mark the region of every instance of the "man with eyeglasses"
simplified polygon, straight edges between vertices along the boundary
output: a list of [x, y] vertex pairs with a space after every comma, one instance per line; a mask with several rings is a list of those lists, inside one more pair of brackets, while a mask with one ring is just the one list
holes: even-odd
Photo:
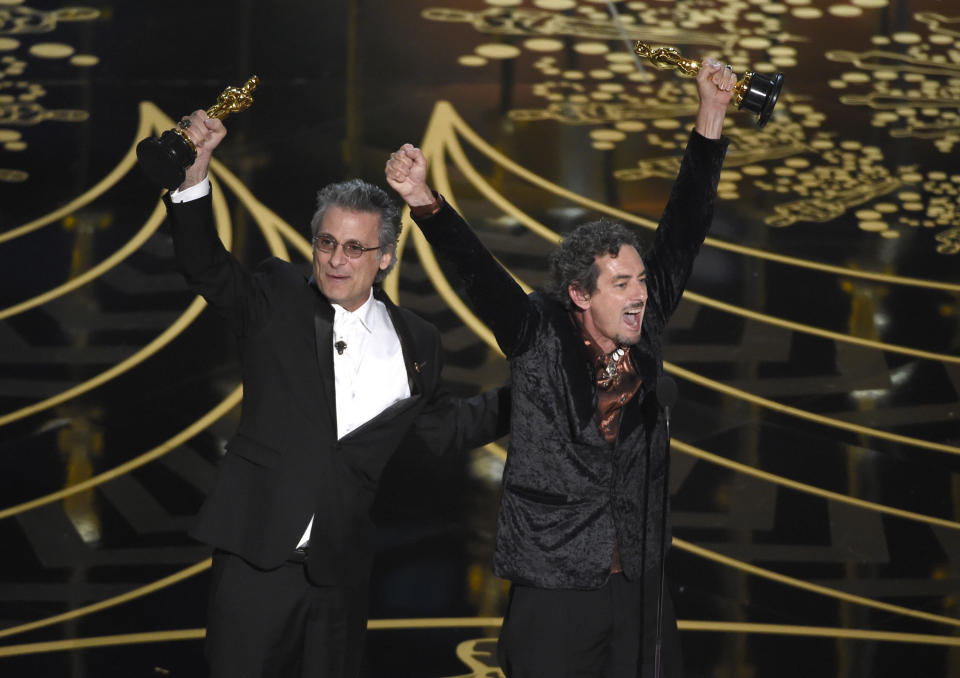
[[509, 408], [505, 388], [466, 399], [455, 399], [440, 387], [442, 346], [437, 328], [391, 302], [379, 285], [394, 264], [400, 225], [398, 209], [382, 189], [357, 179], [322, 188], [313, 219], [313, 276], [307, 280], [291, 263], [272, 258], [248, 272], [222, 245], [215, 230], [207, 172], [212, 152], [227, 133], [223, 124], [200, 109], [178, 123], [197, 148], [197, 158], [180, 187], [165, 197], [177, 261], [190, 286], [224, 317], [240, 342], [244, 390], [243, 415], [192, 534], [215, 548], [205, 650], [214, 678], [325, 676], [358, 676], [367, 617], [367, 590], [374, 544], [374, 529], [369, 514], [383, 466], [400, 445], [414, 445], [435, 453], [477, 447], [506, 433]]

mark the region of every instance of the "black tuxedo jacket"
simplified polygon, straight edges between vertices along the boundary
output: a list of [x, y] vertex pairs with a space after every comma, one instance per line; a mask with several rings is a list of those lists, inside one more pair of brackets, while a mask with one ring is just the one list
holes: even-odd
[[367, 575], [372, 557], [374, 530], [369, 514], [383, 467], [400, 444], [415, 444], [438, 454], [450, 449], [469, 449], [505, 434], [509, 409], [506, 388], [464, 400], [454, 398], [441, 388], [441, 344], [437, 328], [395, 304], [377, 287], [374, 295], [386, 305], [402, 346], [411, 394], [341, 439], [337, 439], [332, 348], [333, 308], [311, 279], [307, 279], [289, 263], [272, 257], [250, 273], [224, 248], [215, 231], [210, 196], [186, 203], [166, 202], [177, 262], [189, 285], [226, 319], [240, 342], [244, 395], [240, 425], [222, 460], [214, 489], [206, 500], [192, 535], [216, 547], [237, 554], [260, 569], [277, 568], [292, 554], [311, 516], [315, 514], [307, 566], [311, 579], [318, 584], [354, 583]]

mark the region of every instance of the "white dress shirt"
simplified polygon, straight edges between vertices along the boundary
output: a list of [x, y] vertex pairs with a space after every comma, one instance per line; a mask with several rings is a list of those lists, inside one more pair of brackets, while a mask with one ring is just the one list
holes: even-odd
[[[374, 298], [372, 288], [367, 301], [353, 313], [334, 303], [334, 315], [332, 345], [335, 380], [337, 438], [342, 438], [379, 414], [394, 403], [410, 396], [409, 383], [399, 339], [384, 303]], [[182, 191], [178, 189], [170, 193], [171, 200], [176, 203], [191, 201], [206, 196], [211, 191], [208, 177], [203, 181]], [[312, 516], [297, 546], [308, 544], [314, 517]], [[343, 341], [342, 352], [335, 347]]]
[[[408, 377], [398, 336], [383, 302], [373, 298], [372, 289], [365, 303], [353, 313], [333, 303], [334, 313], [332, 345], [334, 364], [337, 425], [337, 437], [341, 439], [398, 401], [410, 396]], [[311, 518], [297, 547], [308, 543], [314, 517]], [[344, 345], [342, 352], [336, 348], [341, 341]]]

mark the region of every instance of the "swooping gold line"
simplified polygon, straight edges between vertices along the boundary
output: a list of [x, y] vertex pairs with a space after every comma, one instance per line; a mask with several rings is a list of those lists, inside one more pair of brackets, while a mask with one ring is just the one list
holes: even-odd
[[705, 621], [678, 621], [678, 627], [684, 631], [716, 631], [728, 633], [746, 633], [769, 634], [873, 641], [880, 642], [897, 642], [919, 644], [928, 644], [948, 646], [960, 646], [960, 637], [891, 632], [829, 627], [816, 627], [788, 625], [719, 622]]
[[[499, 165], [530, 183], [554, 194], [591, 209], [652, 230], [658, 226], [656, 222], [587, 198], [544, 179], [521, 166], [491, 146], [466, 124], [448, 101], [438, 101], [434, 108], [433, 117], [442, 122], [444, 131], [459, 132], [480, 152]], [[893, 284], [956, 292], [960, 292], [960, 284], [955, 284], [865, 271], [806, 260], [740, 245], [708, 237], [705, 241], [707, 245], [739, 254], [833, 274]]]
[[817, 414], [754, 395], [750, 393], [707, 378], [668, 362], [664, 360], [664, 369], [673, 374], [723, 394], [801, 419], [831, 427], [919, 448], [960, 455], [960, 448], [954, 446], [891, 433]]
[[145, 224], [135, 236], [107, 258], [92, 268], [60, 285], [24, 301], [0, 310], [0, 320], [20, 313], [62, 296], [88, 283], [116, 266], [140, 248], [154, 233], [164, 221], [165, 211], [163, 204], [159, 202]]
[[[0, 416], [0, 427], [12, 422], [50, 408], [98, 387], [124, 373], [156, 354], [184, 331], [196, 318], [206, 306], [206, 302], [197, 295], [184, 312], [166, 330], [145, 346], [127, 358], [107, 370], [58, 394], [33, 404]], [[213, 207], [219, 236], [228, 250], [231, 246], [232, 236], [230, 213], [225, 200], [220, 191], [215, 191], [213, 198]], [[216, 180], [211, 176], [212, 183], [216, 186]]]
[[[960, 646], [960, 638], [949, 636], [827, 627], [686, 620], [678, 620], [678, 626], [681, 631], [766, 634], [858, 640], [949, 646]], [[12, 656], [136, 644], [204, 639], [207, 630], [200, 628], [105, 636], [0, 647], [0, 658]], [[502, 618], [430, 618], [424, 619], [369, 620], [368, 630], [404, 630], [430, 628], [494, 628], [502, 625]]]
[[71, 495], [97, 486], [142, 466], [160, 457], [196, 435], [228, 412], [242, 400], [242, 387], [238, 386], [229, 395], [206, 414], [188, 427], [158, 446], [131, 460], [86, 480], [53, 493], [16, 505], [0, 510], [0, 520], [59, 500]]
[[164, 121], [168, 121], [171, 128], [174, 122], [165, 116], [151, 102], [141, 102], [139, 109], [139, 122], [133, 143], [118, 165], [99, 182], [84, 193], [57, 210], [38, 219], [0, 234], [0, 243], [22, 236], [50, 224], [72, 213], [93, 201], [112, 187], [127, 173], [132, 169], [136, 162], [135, 148], [140, 139], [147, 137], [153, 132], [160, 130]]
[[[863, 509], [886, 514], [905, 519], [951, 529], [960, 530], [960, 522], [948, 520], [864, 500], [803, 483], [749, 466], [706, 451], [671, 437], [671, 446], [680, 452], [729, 469], [742, 474], [752, 476], [762, 480], [783, 486], [808, 494], [858, 507]], [[508, 454], [499, 444], [491, 443], [482, 448], [505, 462]]]
[[960, 356], [934, 352], [853, 336], [787, 320], [716, 300], [690, 291], [685, 291], [683, 296], [694, 302], [728, 313], [786, 329], [820, 337], [882, 351], [907, 355], [921, 359], [960, 364]]
[[673, 536], [673, 546], [698, 556], [753, 575], [806, 591], [885, 611], [947, 625], [960, 627], [960, 619], [933, 614], [869, 599], [811, 583], [758, 567], [704, 548]]
[[212, 563], [212, 559], [208, 558], [171, 575], [123, 594], [61, 614], [32, 622], [8, 628], [0, 629], [0, 638], [7, 637], [78, 618], [134, 600], [184, 580], [209, 569]]

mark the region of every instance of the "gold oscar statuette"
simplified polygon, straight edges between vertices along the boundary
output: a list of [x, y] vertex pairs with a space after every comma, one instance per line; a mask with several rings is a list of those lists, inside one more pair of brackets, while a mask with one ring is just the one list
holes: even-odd
[[[757, 114], [757, 126], [763, 128], [769, 119], [778, 100], [783, 85], [783, 74], [766, 75], [754, 72], [748, 72], [735, 84], [733, 101], [738, 109], [745, 109]], [[638, 56], [647, 60], [659, 69], [676, 69], [683, 75], [692, 77], [696, 76], [702, 66], [700, 61], [684, 57], [673, 47], [659, 47], [653, 48], [638, 40], [635, 45], [635, 51]]]
[[[164, 132], [159, 138], [151, 137], [143, 140], [137, 145], [136, 152], [140, 166], [149, 179], [153, 182], [171, 190], [178, 188], [184, 182], [185, 170], [196, 160], [196, 149], [182, 126]], [[229, 86], [221, 92], [216, 103], [206, 110], [208, 117], [222, 120], [231, 114], [243, 111], [250, 107], [253, 102], [252, 91], [256, 89], [260, 79], [255, 75], [248, 79], [242, 87]]]

